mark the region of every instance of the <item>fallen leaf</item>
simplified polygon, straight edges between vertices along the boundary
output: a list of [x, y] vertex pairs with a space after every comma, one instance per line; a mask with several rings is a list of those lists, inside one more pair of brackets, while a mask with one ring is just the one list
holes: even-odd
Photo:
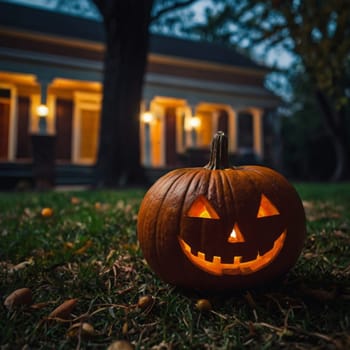
[[80, 255], [85, 253], [87, 249], [91, 247], [93, 245], [93, 241], [92, 240], [88, 240], [83, 246], [74, 252], [76, 254]]
[[34, 264], [34, 262], [33, 258], [31, 258], [27, 260], [22, 262], [15, 265], [8, 265], [7, 273], [8, 272], [10, 274], [23, 269], [29, 266]]
[[41, 212], [41, 216], [47, 218], [52, 216], [53, 214], [53, 209], [48, 207], [46, 207], [42, 209]]
[[68, 330], [67, 332], [67, 336], [72, 338], [73, 337], [80, 336], [84, 338], [88, 338], [92, 337], [96, 335], [96, 332], [94, 328], [90, 323], [84, 322], [82, 323], [76, 323], [71, 326]]
[[32, 302], [32, 293], [30, 289], [28, 288], [22, 288], [14, 291], [5, 299], [4, 304], [4, 305], [7, 309], [12, 310], [14, 307], [22, 305], [30, 305]]
[[24, 215], [30, 218], [33, 218], [36, 214], [29, 208], [25, 208], [24, 211]]
[[107, 350], [132, 350], [134, 349], [133, 345], [129, 342], [124, 340], [119, 340], [114, 342], [108, 346]]
[[122, 327], [122, 334], [125, 335], [127, 334], [129, 330], [129, 326], [127, 322], [124, 322], [123, 326]]
[[40, 310], [44, 308], [53, 303], [54, 302], [50, 301], [48, 302], [44, 302], [33, 304], [30, 306], [31, 309], [36, 310]]
[[77, 197], [73, 196], [72, 198], [71, 196], [71, 204], [76, 205], [80, 203], [80, 199]]
[[105, 211], [109, 209], [110, 208], [110, 204], [106, 203], [96, 202], [94, 206], [97, 211]]
[[151, 307], [154, 303], [154, 299], [153, 297], [149, 295], [144, 295], [146, 296], [141, 296], [138, 301], [138, 307], [143, 310], [149, 308], [147, 307]]
[[67, 319], [70, 315], [76, 304], [78, 299], [71, 299], [67, 300], [55, 309], [49, 314], [49, 318], [58, 318]]
[[64, 247], [68, 249], [70, 249], [74, 248], [74, 243], [70, 242], [64, 242]]
[[346, 233], [340, 230], [335, 230], [334, 232], [334, 236], [338, 238], [340, 238], [348, 241], [350, 240], [350, 236]]
[[306, 260], [310, 260], [317, 257], [318, 255], [314, 253], [310, 252], [307, 252], [303, 254], [303, 256]]
[[106, 258], [106, 261], [109, 262], [112, 258], [116, 252], [116, 251], [115, 249], [111, 249]]
[[13, 267], [13, 270], [16, 271], [21, 270], [29, 266], [34, 264], [34, 262], [33, 258], [31, 258], [18, 264]]
[[200, 311], [208, 311], [212, 310], [212, 306], [209, 300], [205, 299], [199, 299], [196, 303], [196, 308]]

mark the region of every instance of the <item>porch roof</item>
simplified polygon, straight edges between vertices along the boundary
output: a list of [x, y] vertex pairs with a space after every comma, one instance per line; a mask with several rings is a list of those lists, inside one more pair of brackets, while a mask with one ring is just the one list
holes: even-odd
[[[87, 42], [103, 44], [104, 40], [104, 32], [102, 23], [98, 21], [64, 14], [57, 12], [44, 10], [36, 8], [4, 2], [0, 2], [0, 29], [10, 29], [18, 31], [28, 31], [32, 33], [40, 33], [73, 40], [82, 40]], [[264, 73], [268, 72], [267, 68], [256, 63], [247, 57], [223, 45], [196, 41], [161, 35], [152, 34], [150, 40], [150, 53], [168, 56], [201, 61], [247, 69]]]

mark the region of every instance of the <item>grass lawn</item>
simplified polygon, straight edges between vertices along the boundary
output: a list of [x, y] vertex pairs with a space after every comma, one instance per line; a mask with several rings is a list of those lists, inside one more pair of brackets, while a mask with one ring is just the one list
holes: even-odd
[[[116, 340], [126, 340], [138, 349], [350, 349], [350, 184], [297, 184], [296, 187], [304, 202], [307, 215], [308, 236], [303, 252], [296, 266], [280, 283], [258, 290], [245, 290], [227, 295], [209, 295], [179, 290], [160, 281], [147, 266], [138, 247], [136, 236], [137, 212], [144, 190], [29, 193], [0, 193], [0, 349], [105, 349]], [[10, 309], [4, 305], [5, 299], [18, 288], [30, 288], [33, 299], [26, 304], [19, 302]], [[199, 310], [196, 303], [201, 299], [208, 299], [212, 306], [211, 310]], [[60, 305], [71, 298], [72, 310], [67, 307], [52, 313]], [[40, 211], [46, 207], [54, 211], [47, 210], [46, 217]], [[113, 349], [128, 349], [115, 345]]]

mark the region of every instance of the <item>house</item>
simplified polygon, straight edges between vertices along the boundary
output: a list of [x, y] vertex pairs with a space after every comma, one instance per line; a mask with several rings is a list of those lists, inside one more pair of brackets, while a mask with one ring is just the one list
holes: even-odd
[[[2, 185], [11, 186], [22, 178], [31, 180], [33, 173], [32, 166], [33, 138], [37, 135], [46, 135], [54, 140], [55, 180], [57, 184], [85, 184], [91, 182], [98, 144], [102, 86], [104, 39], [102, 24], [97, 21], [15, 4], [0, 2], [0, 176]], [[181, 166], [205, 164], [212, 135], [220, 129], [229, 135], [229, 152], [238, 161], [248, 160], [275, 165], [275, 129], [278, 124], [273, 112], [281, 101], [263, 86], [267, 69], [253, 62], [244, 56], [226, 47], [212, 44], [152, 34], [140, 114], [141, 161], [150, 173]]]

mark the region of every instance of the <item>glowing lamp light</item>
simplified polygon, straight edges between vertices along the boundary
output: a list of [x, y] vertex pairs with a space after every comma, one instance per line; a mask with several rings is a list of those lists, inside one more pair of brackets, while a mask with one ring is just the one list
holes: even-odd
[[149, 124], [154, 120], [154, 118], [153, 114], [149, 111], [142, 113], [142, 118], [141, 118], [144, 123]]
[[189, 123], [189, 124], [192, 129], [196, 129], [200, 127], [201, 123], [201, 121], [199, 117], [194, 116], [190, 118]]
[[43, 104], [42, 104], [37, 107], [37, 114], [41, 117], [47, 117], [49, 111], [47, 106]]

